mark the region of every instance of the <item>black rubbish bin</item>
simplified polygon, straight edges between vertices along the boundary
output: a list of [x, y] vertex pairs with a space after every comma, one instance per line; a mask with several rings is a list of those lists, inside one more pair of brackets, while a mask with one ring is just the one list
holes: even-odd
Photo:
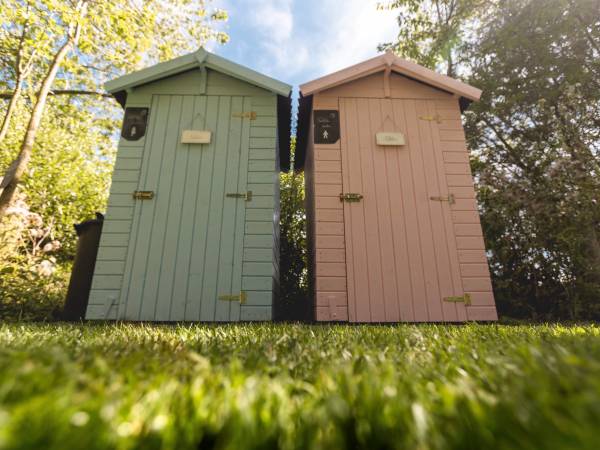
[[79, 321], [85, 318], [96, 260], [104, 217], [101, 213], [96, 213], [96, 219], [88, 220], [74, 226], [78, 236], [78, 241], [76, 254], [72, 270], [63, 313], [63, 320], [70, 321]]

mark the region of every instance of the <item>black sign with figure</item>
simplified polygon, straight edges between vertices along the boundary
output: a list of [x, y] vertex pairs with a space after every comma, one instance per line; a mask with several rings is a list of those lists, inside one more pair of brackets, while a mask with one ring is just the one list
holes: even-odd
[[140, 139], [145, 135], [148, 113], [148, 108], [133, 107], [129, 108], [126, 108], [125, 111], [121, 136], [128, 141], [136, 141]]
[[340, 139], [340, 129], [339, 112], [335, 110], [315, 110], [314, 113], [315, 130], [314, 141], [315, 144], [334, 144]]

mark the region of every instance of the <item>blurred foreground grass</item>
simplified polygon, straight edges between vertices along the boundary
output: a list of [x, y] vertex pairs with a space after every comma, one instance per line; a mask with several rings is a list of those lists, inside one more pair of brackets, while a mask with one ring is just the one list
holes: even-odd
[[36, 325], [0, 324], [0, 449], [155, 449], [219, 448], [228, 449], [308, 448], [339, 449], [345, 448], [454, 449], [600, 449], [600, 328], [596, 326], [443, 326], [439, 325], [357, 326], [252, 325], [198, 326], [108, 325]]

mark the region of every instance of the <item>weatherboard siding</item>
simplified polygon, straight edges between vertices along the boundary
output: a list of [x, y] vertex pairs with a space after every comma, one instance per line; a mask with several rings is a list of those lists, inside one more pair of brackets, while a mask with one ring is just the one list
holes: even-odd
[[[310, 172], [309, 181], [311, 185], [307, 198], [315, 198], [311, 204], [312, 213], [310, 221], [311, 234], [313, 234], [311, 256], [314, 275], [315, 314], [318, 321], [348, 321], [345, 245], [344, 234], [343, 205], [338, 196], [343, 192], [342, 183], [341, 142], [332, 145], [313, 144], [313, 134], [310, 138], [310, 163], [306, 172]], [[338, 98], [316, 95], [313, 100], [313, 109], [339, 110]]]
[[248, 190], [253, 192], [252, 201], [246, 204], [247, 211], [245, 227], [244, 249], [242, 270], [243, 274], [242, 285], [248, 296], [247, 303], [241, 307], [241, 320], [271, 320], [273, 299], [276, 288], [275, 279], [278, 275], [279, 265], [275, 255], [278, 244], [278, 222], [275, 227], [274, 217], [278, 206], [278, 193], [276, 189], [278, 182], [278, 171], [276, 153], [277, 120], [276, 111], [276, 95], [252, 97], [252, 111], [257, 111], [257, 120], [250, 121], [249, 157], [248, 162]]
[[[133, 142], [120, 139], [108, 204], [86, 318], [98, 320], [128, 319], [133, 320], [199, 320], [203, 312], [187, 301], [191, 295], [203, 296], [203, 308], [214, 308], [214, 320], [271, 320], [273, 293], [277, 287], [279, 263], [276, 257], [277, 250], [278, 224], [274, 226], [274, 211], [277, 207], [276, 112], [276, 94], [209, 69], [204, 74], [199, 69], [134, 88], [128, 95], [126, 107], [150, 107], [150, 114], [145, 138]], [[255, 121], [244, 119], [245, 125], [238, 130], [246, 157], [239, 161], [239, 175], [237, 185], [223, 186], [223, 192], [253, 190], [254, 199], [248, 203], [238, 199], [237, 213], [209, 226], [234, 227], [238, 217], [241, 231], [230, 245], [233, 258], [240, 262], [224, 277], [232, 281], [191, 293], [185, 278], [190, 275], [193, 284], [198, 282], [181, 263], [187, 259], [193, 265], [192, 228], [182, 225], [180, 235], [169, 235], [169, 239], [178, 244], [150, 257], [148, 264], [165, 268], [156, 280], [157, 298], [155, 304], [129, 305], [131, 273], [134, 266], [135, 246], [141, 243], [138, 229], [134, 225], [135, 218], [140, 216], [143, 202], [133, 201], [132, 192], [141, 187], [144, 152], [150, 152], [150, 137], [158, 122], [173, 121], [170, 133], [179, 133], [180, 129], [189, 129], [204, 123], [209, 112], [205, 103], [211, 98], [221, 98], [221, 106], [228, 105], [228, 114], [244, 111], [256, 111], [258, 115]], [[191, 154], [186, 158], [167, 154], [163, 163], [182, 176], [170, 186], [173, 203], [169, 208], [182, 208], [188, 204], [193, 182], [210, 179], [212, 173], [193, 173], [194, 159], [199, 156]], [[245, 289], [249, 295], [246, 304], [241, 306], [232, 302], [216, 302], [216, 295], [235, 293]], [[160, 98], [177, 102], [179, 117], [175, 119], [168, 109], [156, 107]], [[238, 164], [231, 160], [223, 162], [223, 171], [227, 164]], [[231, 174], [226, 177], [230, 182], [237, 177]], [[158, 142], [154, 152], [162, 151]], [[166, 231], [175, 229], [165, 223]], [[166, 209], [156, 214], [170, 214]], [[206, 304], [204, 298], [214, 299]], [[172, 298], [168, 303], [160, 299]]]

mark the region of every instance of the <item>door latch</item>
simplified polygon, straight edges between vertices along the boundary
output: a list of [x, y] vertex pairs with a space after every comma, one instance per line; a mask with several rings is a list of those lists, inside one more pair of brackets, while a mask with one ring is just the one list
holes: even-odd
[[150, 200], [154, 198], [154, 192], [152, 191], [134, 191], [133, 194], [133, 198], [137, 200]]
[[450, 194], [447, 196], [432, 196], [431, 195], [430, 200], [438, 201], [442, 202], [445, 201], [452, 205], [453, 204], [455, 203], [455, 198], [454, 194]]
[[460, 303], [464, 303], [466, 307], [471, 305], [471, 295], [468, 293], [463, 294], [465, 295], [459, 296], [452, 296], [446, 297], [443, 299], [445, 302]]
[[436, 114], [432, 116], [431, 115], [419, 116], [419, 119], [429, 121], [434, 121], [439, 124], [443, 123], [442, 122], [442, 117], [438, 114]]
[[234, 113], [233, 112], [232, 117], [237, 118], [246, 118], [250, 120], [256, 120], [257, 118], [257, 113], [254, 111], [251, 111], [247, 112], [242, 112]]
[[359, 202], [363, 197], [363, 195], [358, 193], [342, 193], [339, 195], [340, 201], [353, 202]]
[[227, 192], [226, 197], [231, 198], [242, 198], [246, 201], [251, 201], [252, 199], [252, 191], [248, 191], [245, 193], [228, 193]]
[[221, 295], [217, 298], [222, 301], [229, 301], [238, 302], [241, 304], [245, 304], [247, 300], [247, 293], [244, 291], [240, 291], [240, 295]]

